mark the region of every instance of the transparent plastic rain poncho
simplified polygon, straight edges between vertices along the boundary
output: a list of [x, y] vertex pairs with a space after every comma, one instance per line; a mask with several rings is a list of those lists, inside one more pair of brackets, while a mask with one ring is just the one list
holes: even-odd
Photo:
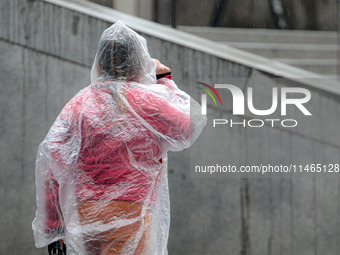
[[62, 238], [66, 244], [68, 255], [79, 254], [167, 254], [167, 243], [170, 220], [170, 210], [167, 171], [167, 151], [180, 151], [188, 147], [196, 140], [206, 123], [206, 118], [200, 114], [200, 105], [178, 87], [169, 77], [156, 80], [156, 62], [150, 58], [145, 39], [119, 21], [102, 33], [91, 73], [91, 84], [77, 93], [64, 107], [39, 147], [36, 162], [37, 214], [32, 224], [37, 247], [42, 247]]

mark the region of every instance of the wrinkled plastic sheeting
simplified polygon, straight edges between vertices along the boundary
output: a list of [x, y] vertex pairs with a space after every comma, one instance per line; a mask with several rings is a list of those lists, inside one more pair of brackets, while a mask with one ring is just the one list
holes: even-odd
[[37, 247], [43, 247], [56, 240], [63, 239], [67, 246], [67, 254], [111, 254], [116, 249], [122, 252], [118, 254], [167, 254], [167, 243], [170, 220], [170, 209], [167, 172], [167, 151], [180, 151], [188, 147], [196, 140], [206, 123], [206, 118], [200, 114], [200, 105], [186, 93], [178, 88], [171, 79], [163, 78], [156, 82], [155, 70], [156, 65], [149, 55], [145, 39], [118, 21], [102, 34], [91, 72], [91, 84], [77, 93], [64, 107], [39, 147], [36, 162], [37, 214], [32, 224]]

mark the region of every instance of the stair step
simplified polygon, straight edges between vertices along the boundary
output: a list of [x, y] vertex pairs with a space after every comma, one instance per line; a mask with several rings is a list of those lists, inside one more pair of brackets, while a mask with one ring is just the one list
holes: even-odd
[[194, 34], [208, 39], [216, 41], [235, 42], [253, 42], [282, 43], [310, 44], [337, 44], [337, 33], [332, 31], [316, 31], [294, 30], [283, 30], [261, 29], [250, 29], [228, 28], [200, 27], [182, 26], [178, 26], [179, 30]]
[[274, 60], [288, 64], [295, 65], [304, 65], [308, 64], [321, 65], [332, 65], [336, 66], [338, 63], [339, 62], [335, 59], [337, 58], [327, 59], [302, 59], [284, 58], [275, 58], [277, 59], [272, 59]]
[[257, 47], [258, 48], [252, 47], [245, 47], [239, 44], [234, 46], [235, 47], [255, 54], [263, 56], [267, 58], [306, 58], [310, 59], [317, 58], [329, 58], [331, 59], [337, 56], [337, 48], [327, 48], [329, 47], [324, 48], [320, 47], [316, 49], [312, 47], [308, 48], [300, 47], [302, 48], [294, 47], [277, 48]]
[[179, 26], [179, 30], [190, 33], [240, 49], [258, 55], [310, 71], [332, 77], [336, 77], [338, 70], [338, 48], [337, 33], [332, 31], [313, 31], [291, 30], [252, 29], [227, 28], [199, 27]]
[[311, 50], [318, 51], [316, 50], [325, 51], [329, 50], [333, 51], [338, 49], [336, 44], [306, 44], [284, 43], [270, 43], [264, 42], [260, 43], [238, 42], [222, 42], [233, 47], [239, 48], [242, 49], [261, 49], [290, 50]]
[[276, 61], [277, 61], [291, 65], [310, 71], [326, 75], [326, 76], [330, 76], [331, 75], [336, 76], [338, 71], [338, 64], [336, 59], [290, 59], [280, 58], [278, 59], [272, 59]]

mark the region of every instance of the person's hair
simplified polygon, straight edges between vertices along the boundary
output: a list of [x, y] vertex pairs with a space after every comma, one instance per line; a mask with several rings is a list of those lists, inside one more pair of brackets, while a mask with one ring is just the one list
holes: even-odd
[[138, 43], [140, 38], [135, 38], [135, 36], [127, 33], [117, 35], [112, 35], [112, 38], [109, 38], [102, 40], [99, 46], [100, 51], [98, 58], [98, 72], [102, 75], [114, 78], [123, 78], [131, 80], [137, 79], [139, 75], [143, 73], [143, 57], [142, 55], [143, 51], [142, 46]]

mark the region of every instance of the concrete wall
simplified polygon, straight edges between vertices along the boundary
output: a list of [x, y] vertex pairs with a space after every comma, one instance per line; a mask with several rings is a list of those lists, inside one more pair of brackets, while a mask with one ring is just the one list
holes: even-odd
[[[287, 0], [282, 2], [283, 7], [288, 25], [288, 29], [301, 29], [324, 30], [337, 30], [337, 0], [312, 1], [308, 0]], [[276, 28], [270, 11], [269, 0], [248, 0], [246, 1], [226, 1], [227, 3], [220, 22], [220, 26], [233, 27], [256, 28]], [[209, 26], [218, 0], [208, 1], [202, 1], [198, 2], [194, 0], [178, 1], [178, 24], [183, 25], [188, 25]]]
[[100, 4], [128, 14], [136, 16], [144, 19], [153, 20], [154, 16], [154, 0], [141, 0], [143, 1], [137, 0], [88, 0], [94, 3]]
[[[337, 0], [284, 0], [282, 4], [285, 14], [285, 18], [288, 24], [288, 29], [313, 30], [337, 30], [338, 26], [337, 15]], [[227, 1], [219, 23], [220, 26], [225, 27], [254, 28], [275, 28], [275, 24], [270, 9], [270, 0], [255, 0], [231, 1]], [[200, 1], [194, 0], [177, 0], [177, 24], [191, 26], [210, 26], [215, 9], [218, 4], [219, 0]], [[118, 10], [144, 18], [151, 20], [153, 19], [154, 3], [157, 0], [144, 0], [140, 1], [132, 0], [88, 0], [107, 6], [112, 7]], [[158, 0], [158, 17], [157, 22], [164, 24], [170, 24], [170, 19], [171, 1], [167, 0]]]
[[[118, 18], [118, 13], [84, 6], [80, 12], [43, 1], [6, 0], [2, 2], [0, 14], [0, 117], [0, 152], [1, 171], [0, 182], [1, 215], [0, 250], [2, 254], [46, 254], [46, 250], [35, 250], [31, 227], [35, 209], [34, 164], [37, 148], [63, 106], [78, 90], [89, 84], [89, 72], [101, 32], [112, 23], [105, 17]], [[327, 179], [195, 179], [190, 176], [188, 159], [190, 150], [178, 153], [170, 153], [169, 166], [169, 178], [171, 205], [171, 226], [169, 244], [169, 254], [193, 254], [197, 255], [216, 254], [264, 255], [277, 254], [318, 254], [333, 255], [338, 254], [340, 240], [339, 229], [340, 186], [338, 177]], [[330, 93], [318, 87], [283, 79], [281, 86], [307, 86], [316, 97], [310, 104], [314, 116], [301, 127], [290, 131], [274, 128], [256, 132], [243, 130], [238, 133], [225, 132], [230, 142], [230, 147], [225, 156], [231, 158], [244, 155], [240, 160], [250, 162], [261, 159], [261, 148], [268, 155], [287, 162], [297, 157], [306, 160], [316, 158], [321, 163], [340, 162], [340, 136], [337, 128], [340, 124], [340, 97], [338, 93]], [[190, 90], [197, 80], [211, 83], [226, 82], [237, 78], [240, 86], [245, 87], [255, 80], [262, 79], [266, 81], [258, 91], [264, 94], [270, 87], [279, 85], [274, 82], [272, 73], [265, 71], [259, 60], [257, 66], [243, 63], [246, 58], [250, 61], [255, 58], [249, 55], [235, 60], [214, 53], [216, 44], [158, 26], [147, 34], [146, 29], [139, 31], [147, 38], [151, 54], [172, 67], [175, 80], [181, 88], [192, 94], [196, 99], [200, 98], [198, 90]], [[124, 21], [130, 26], [138, 28], [142, 21], [127, 17]], [[171, 33], [187, 39], [180, 43], [166, 38]], [[218, 116], [222, 110], [209, 105], [209, 111]], [[323, 84], [328, 91], [339, 89]], [[201, 140], [206, 143], [208, 133], [204, 133]], [[278, 67], [277, 74], [288, 67]], [[226, 47], [227, 51], [232, 55], [233, 50]], [[230, 114], [229, 108], [223, 114]]]

